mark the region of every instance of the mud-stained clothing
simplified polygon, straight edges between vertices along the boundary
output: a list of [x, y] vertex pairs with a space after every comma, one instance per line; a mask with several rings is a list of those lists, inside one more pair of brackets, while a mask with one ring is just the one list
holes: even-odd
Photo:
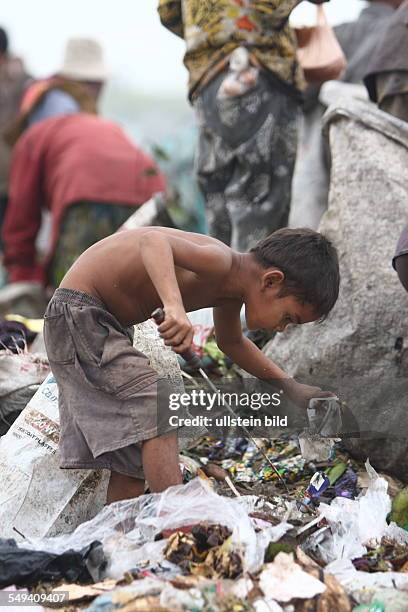
[[199, 122], [199, 140], [196, 164], [199, 184], [205, 196], [210, 234], [239, 251], [246, 251], [258, 241], [278, 229], [287, 225], [291, 196], [291, 184], [296, 155], [298, 111], [299, 103], [274, 76], [262, 71], [259, 76], [256, 86], [243, 95], [223, 99], [217, 98], [217, 93], [226, 73], [221, 74], [209, 84], [197, 98], [194, 104]]
[[147, 357], [133, 347], [133, 328], [124, 328], [99, 299], [81, 292], [67, 289], [57, 289], [47, 308], [44, 320], [44, 338], [51, 369], [58, 385], [61, 435], [59, 448], [62, 468], [91, 469], [107, 469], [137, 478], [143, 478], [141, 447], [143, 441], [162, 435], [173, 429], [163, 426], [158, 415], [158, 387], [162, 398], [164, 393], [171, 392], [170, 383], [165, 379], [160, 379], [157, 373], [151, 366]]

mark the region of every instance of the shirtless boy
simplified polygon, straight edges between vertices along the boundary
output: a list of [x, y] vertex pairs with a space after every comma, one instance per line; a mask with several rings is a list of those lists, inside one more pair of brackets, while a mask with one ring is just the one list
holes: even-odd
[[339, 270], [336, 250], [323, 236], [311, 230], [279, 230], [261, 242], [249, 253], [234, 252], [224, 244], [210, 237], [166, 228], [142, 228], [116, 234], [97, 243], [83, 253], [68, 272], [51, 300], [45, 315], [44, 337], [51, 367], [58, 384], [61, 427], [60, 451], [62, 468], [111, 469], [108, 502], [143, 494], [145, 478], [152, 493], [182, 482], [178, 461], [177, 433], [157, 434], [157, 375], [144, 355], [133, 348], [129, 326], [147, 320], [158, 307], [164, 307], [165, 319], [158, 329], [165, 343], [179, 354], [191, 346], [193, 331], [186, 312], [213, 306], [216, 338], [219, 346], [236, 364], [258, 379], [279, 381], [280, 386], [295, 403], [306, 407], [310, 398], [327, 394], [317, 388], [296, 383], [241, 333], [240, 312], [244, 303], [247, 328], [283, 331], [287, 325], [308, 323], [327, 316], [337, 300], [339, 288]]

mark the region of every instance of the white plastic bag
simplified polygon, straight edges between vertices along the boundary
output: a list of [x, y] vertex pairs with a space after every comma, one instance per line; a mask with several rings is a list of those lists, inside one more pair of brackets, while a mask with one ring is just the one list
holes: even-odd
[[231, 499], [216, 494], [205, 481], [197, 478], [187, 484], [172, 487], [160, 494], [145, 495], [136, 499], [117, 502], [106, 507], [92, 520], [79, 526], [72, 534], [52, 538], [36, 539], [24, 544], [31, 548], [56, 553], [60, 553], [68, 549], [80, 550], [87, 544], [95, 540], [101, 541], [109, 561], [108, 573], [109, 577], [119, 577], [142, 561], [157, 563], [163, 560], [162, 552], [163, 542], [154, 542], [154, 538], [160, 531], [205, 522], [225, 525], [231, 529], [233, 547], [243, 553], [245, 570], [256, 571], [263, 562], [265, 548], [273, 536], [277, 539], [287, 530], [287, 526], [273, 528], [264, 539], [257, 537], [252, 521], [245, 508], [238, 499]]
[[323, 555], [326, 562], [330, 563], [340, 559], [352, 560], [363, 555], [367, 552], [366, 545], [373, 542], [379, 542], [383, 536], [391, 534], [395, 538], [405, 541], [406, 536], [404, 531], [395, 525], [388, 526], [386, 518], [391, 509], [391, 500], [387, 492], [388, 484], [386, 480], [378, 475], [367, 460], [365, 465], [370, 479], [367, 491], [356, 500], [352, 500], [340, 497], [335, 498], [331, 505], [321, 504], [319, 508], [320, 515], [325, 518], [330, 527], [331, 535], [320, 547], [320, 551]]

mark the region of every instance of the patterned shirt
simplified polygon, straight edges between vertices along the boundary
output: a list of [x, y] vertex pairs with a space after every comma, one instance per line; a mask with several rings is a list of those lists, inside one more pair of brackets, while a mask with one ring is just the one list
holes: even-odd
[[[237, 47], [243, 45], [247, 46], [262, 66], [276, 75], [283, 81], [299, 90], [303, 89], [305, 84], [302, 72], [296, 60], [296, 40], [288, 21], [291, 13], [301, 0], [159, 0], [159, 13], [162, 24], [174, 33], [186, 40], [186, 51], [184, 62], [189, 72], [189, 92], [191, 96], [206, 74]], [[328, 0], [308, 0], [318, 4]]]

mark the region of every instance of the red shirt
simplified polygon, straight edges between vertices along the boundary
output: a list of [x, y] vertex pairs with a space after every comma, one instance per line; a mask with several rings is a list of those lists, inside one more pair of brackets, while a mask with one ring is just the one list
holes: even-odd
[[10, 282], [25, 281], [45, 281], [46, 262], [43, 266], [36, 261], [35, 240], [41, 225], [41, 211], [44, 206], [51, 211], [52, 227], [51, 251], [48, 257], [48, 263], [51, 258], [58, 238], [59, 228], [65, 209], [72, 204], [81, 201], [103, 202], [133, 206], [138, 206], [146, 202], [152, 195], [165, 189], [165, 181], [152, 158], [136, 147], [116, 124], [91, 114], [79, 113], [46, 119], [31, 127], [20, 137], [13, 151], [9, 188], [9, 200], [3, 228], [4, 251], [5, 255], [4, 262], [8, 272]]

